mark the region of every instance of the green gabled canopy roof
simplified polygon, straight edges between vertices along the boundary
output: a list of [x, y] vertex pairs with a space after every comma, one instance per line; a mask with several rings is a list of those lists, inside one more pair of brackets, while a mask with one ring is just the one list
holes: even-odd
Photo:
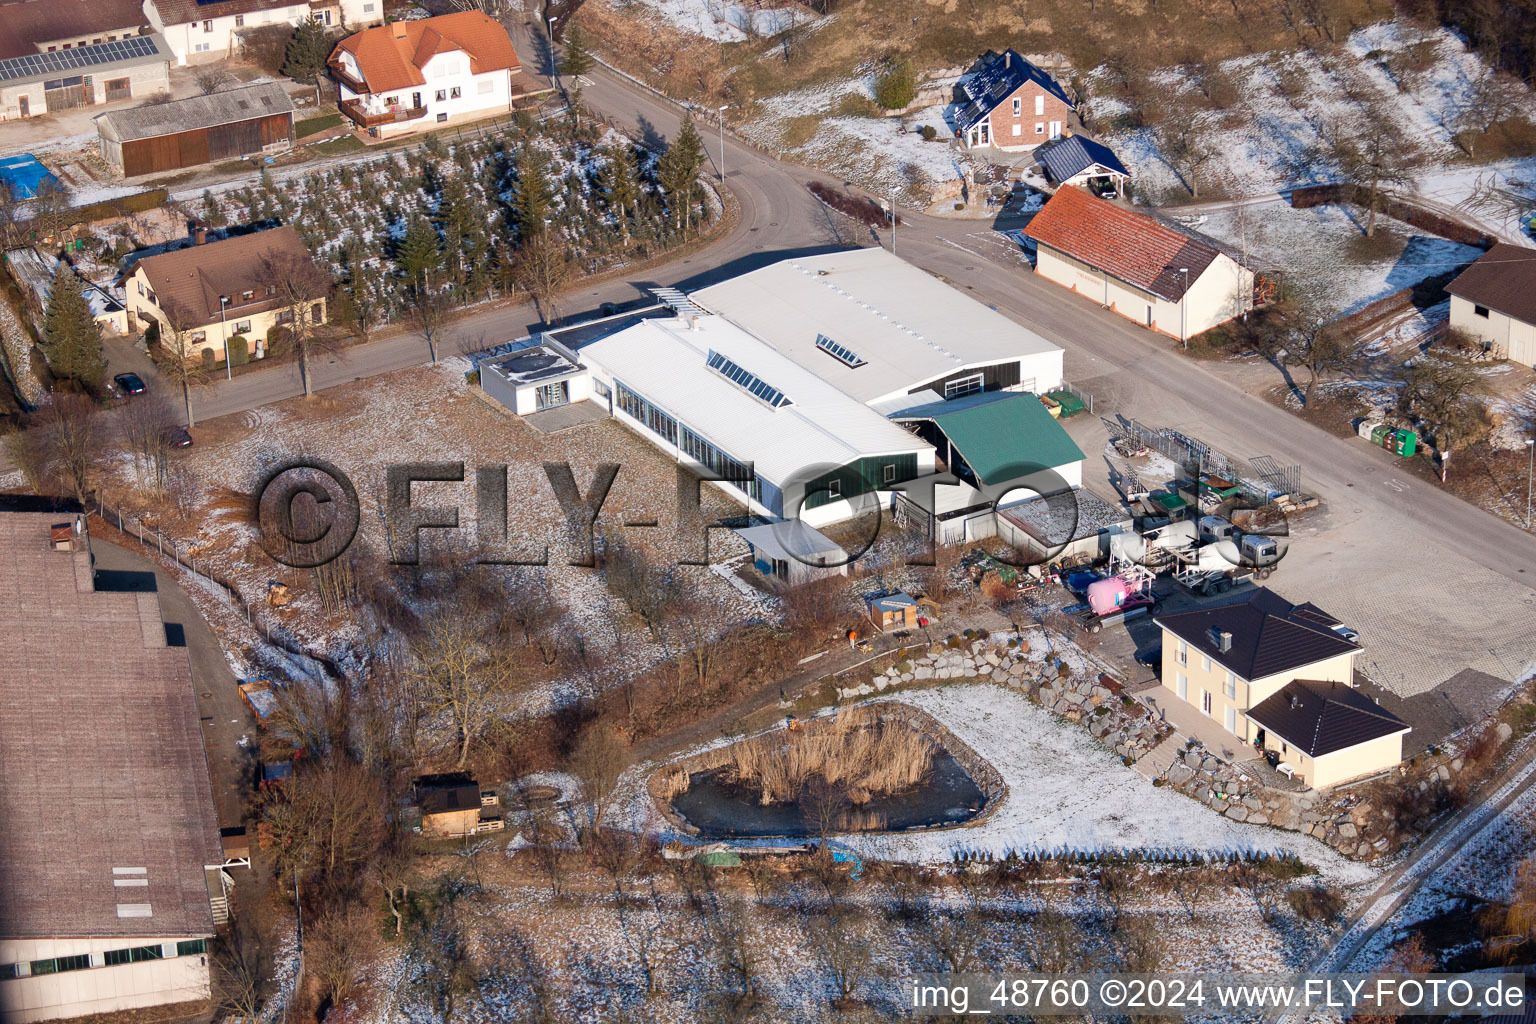
[[1085, 459], [1085, 455], [1034, 394], [1021, 392], [990, 392], [953, 400], [931, 403], [896, 413], [891, 417], [897, 421], [926, 419], [934, 422], [960, 453], [983, 484], [1002, 483], [1021, 475], [1021, 467], [1054, 468]]

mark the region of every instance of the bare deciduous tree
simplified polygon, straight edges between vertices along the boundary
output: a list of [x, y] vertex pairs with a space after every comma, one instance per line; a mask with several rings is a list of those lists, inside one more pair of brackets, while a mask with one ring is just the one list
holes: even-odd
[[8, 442], [10, 454], [33, 488], [40, 493], [68, 493], [84, 505], [94, 491], [107, 441], [106, 425], [99, 415], [97, 405], [85, 395], [63, 393], [55, 395], [53, 401], [28, 430], [12, 435]]
[[464, 768], [473, 746], [481, 740], [506, 708], [514, 684], [525, 677], [515, 654], [490, 642], [490, 634], [481, 623], [448, 613], [430, 617], [410, 646], [414, 664], [411, 671], [430, 710], [449, 717], [457, 736], [457, 767]]
[[171, 448], [168, 434], [177, 424], [169, 403], [161, 393], [153, 392], [137, 397], [126, 403], [116, 415], [118, 436], [124, 451], [133, 458], [136, 477], [141, 488], [149, 483], [156, 487], [164, 485], [167, 467], [166, 460]]
[[233, 76], [221, 68], [216, 66], [203, 69], [196, 76], [195, 81], [198, 89], [204, 95], [209, 95], [220, 91], [233, 80]]
[[552, 240], [546, 233], [526, 238], [517, 250], [513, 263], [513, 275], [516, 286], [528, 293], [534, 301], [540, 316], [547, 323], [552, 323], [560, 316], [559, 293], [569, 281], [573, 270], [565, 245], [557, 240]]
[[333, 347], [320, 328], [325, 320], [324, 305], [332, 284], [330, 277], [305, 254], [276, 250], [262, 256], [256, 278], [279, 303], [283, 340], [297, 354], [305, 397], [311, 396], [314, 390], [309, 366], [311, 358], [321, 350]]
[[435, 290], [427, 286], [413, 288], [405, 315], [406, 324], [427, 343], [430, 361], [435, 364], [438, 359], [438, 346], [443, 332], [451, 320], [453, 305], [446, 289]]
[[199, 353], [193, 350], [192, 335], [202, 325], [189, 308], [177, 299], [171, 298], [162, 303], [157, 365], [161, 373], [181, 388], [188, 427], [196, 425], [191, 400], [191, 389], [209, 382], [210, 374]]
[[210, 959], [211, 978], [215, 1001], [223, 1016], [240, 1024], [256, 1024], [261, 1008], [260, 987], [264, 973], [264, 964], [259, 941], [252, 926], [242, 918], [236, 917], [225, 935], [219, 939]]

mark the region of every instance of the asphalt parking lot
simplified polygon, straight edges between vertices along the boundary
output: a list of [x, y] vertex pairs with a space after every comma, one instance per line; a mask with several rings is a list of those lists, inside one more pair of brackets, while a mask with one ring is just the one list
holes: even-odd
[[[1343, 489], [1321, 490], [1301, 465], [1302, 488], [1320, 496], [1323, 506], [1291, 519], [1289, 552], [1267, 586], [1291, 601], [1315, 603], [1361, 633], [1361, 669], [1388, 693], [1442, 706], [1441, 718], [1473, 720], [1496, 705], [1509, 686], [1536, 671], [1536, 591], [1457, 554], [1454, 536], [1426, 539], [1421, 529], [1393, 515], [1393, 481], [1388, 453], [1382, 452], [1386, 470], [1377, 485], [1347, 483]], [[1172, 403], [1164, 393], [1143, 393], [1129, 372], [1113, 371], [1086, 383], [1099, 401], [1098, 416], [1077, 416], [1063, 423], [1085, 453], [1084, 483], [1102, 494], [1114, 495], [1115, 464], [1104, 454], [1110, 431], [1100, 417], [1112, 409], [1157, 427], [1172, 427], [1248, 459], [1269, 453], [1240, 448], [1196, 409]]]

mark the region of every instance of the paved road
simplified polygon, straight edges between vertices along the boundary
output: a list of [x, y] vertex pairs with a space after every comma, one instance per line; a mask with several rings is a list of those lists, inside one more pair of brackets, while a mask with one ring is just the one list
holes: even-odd
[[[1322, 496], [1328, 511], [1297, 524], [1308, 553], [1277, 576], [1275, 587], [1296, 598], [1319, 600], [1362, 630], [1377, 678], [1405, 695], [1425, 691], [1468, 665], [1502, 678], [1517, 678], [1532, 655], [1528, 623], [1536, 611], [1536, 538], [1396, 468], [1390, 456], [1354, 440], [1332, 436], [1244, 390], [1252, 369], [1183, 359], [1170, 342], [1032, 274], [1017, 245], [986, 221], [903, 214], [895, 250], [1065, 348], [1068, 377], [1096, 394], [1100, 409], [1183, 430], [1243, 458], [1265, 455], [1303, 467], [1303, 487]], [[727, 136], [727, 183], [742, 211], [731, 233], [703, 251], [626, 278], [581, 288], [565, 296], [564, 309], [578, 311], [639, 298], [656, 285], [694, 286], [742, 272], [800, 250], [870, 242], [869, 232], [855, 233], [812, 198], [803, 186], [812, 179], [835, 180], [817, 172], [775, 160]], [[677, 130], [680, 109], [602, 67], [584, 80], [583, 97], [590, 108], [653, 141]], [[321, 388], [423, 362], [428, 354], [420, 338], [400, 334], [318, 361], [313, 375]], [[200, 418], [238, 412], [299, 394], [297, 367], [278, 367], [200, 389], [194, 401]], [[510, 306], [473, 314], [456, 324], [456, 337], [491, 344], [523, 335], [538, 319], [530, 306]], [[1094, 453], [1105, 434], [1075, 424], [1085, 451]], [[1088, 478], [1107, 486], [1106, 467], [1093, 456]], [[718, 134], [704, 132], [711, 161], [718, 160]]]

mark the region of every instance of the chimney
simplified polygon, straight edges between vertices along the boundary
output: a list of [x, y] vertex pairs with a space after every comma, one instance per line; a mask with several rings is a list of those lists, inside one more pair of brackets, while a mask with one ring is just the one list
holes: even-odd
[[392, 38], [403, 40], [407, 38], [407, 27], [405, 21], [398, 21], [390, 23]]
[[1290, 697], [1289, 702], [1292, 709], [1299, 709], [1302, 703], [1298, 695], [1292, 694]]
[[51, 525], [50, 530], [50, 545], [52, 549], [63, 551], [75, 551], [75, 525], [70, 523]]
[[1010, 50], [1005, 51], [1005, 69], [1011, 69], [1011, 65], [1012, 51]]
[[189, 232], [193, 245], [201, 245], [206, 243], [207, 237], [207, 230], [206, 226], [202, 221], [194, 219], [189, 222]]
[[1231, 632], [1212, 627], [1208, 632], [1209, 639], [1213, 647], [1217, 650], [1224, 653], [1230, 651], [1232, 646], [1232, 636]]

